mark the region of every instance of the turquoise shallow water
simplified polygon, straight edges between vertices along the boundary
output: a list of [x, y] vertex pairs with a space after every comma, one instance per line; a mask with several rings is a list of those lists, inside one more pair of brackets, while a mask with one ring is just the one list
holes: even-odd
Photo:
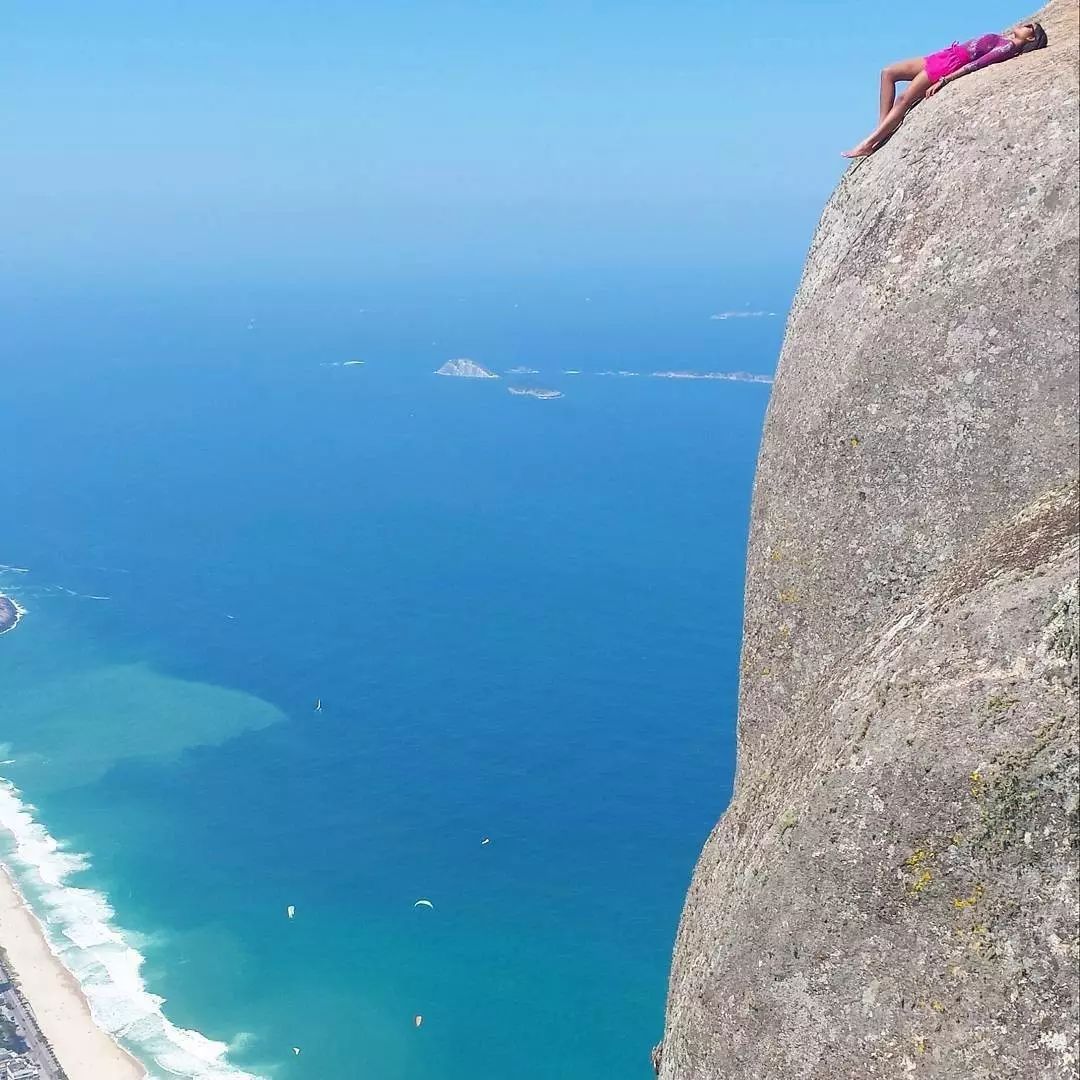
[[[670, 946], [693, 858], [730, 792], [743, 552], [752, 473], [767, 385], [649, 378], [656, 370], [770, 371], [781, 319], [709, 320], [724, 305], [714, 290], [632, 289], [410, 294], [132, 298], [51, 312], [47, 299], [27, 304], [5, 361], [1, 400], [13, 450], [2, 483], [1, 587], [30, 609], [19, 629], [0, 639], [0, 740], [6, 744], [0, 816], [21, 839], [6, 852], [102, 1019], [160, 1075], [463, 1080], [648, 1077], [648, 1048], [659, 1037]], [[501, 370], [525, 364], [541, 374], [488, 382], [435, 378], [433, 368], [459, 354]], [[506, 394], [519, 381], [563, 390], [555, 402]]]

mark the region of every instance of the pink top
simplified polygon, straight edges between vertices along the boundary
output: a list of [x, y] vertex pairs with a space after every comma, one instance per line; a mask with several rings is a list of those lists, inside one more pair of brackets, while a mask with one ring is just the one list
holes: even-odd
[[971, 61], [953, 73], [956, 78], [980, 69], [989, 65], [1009, 59], [1019, 54], [1022, 50], [1009, 39], [998, 34], [986, 34], [961, 44], [960, 48], [966, 49]]

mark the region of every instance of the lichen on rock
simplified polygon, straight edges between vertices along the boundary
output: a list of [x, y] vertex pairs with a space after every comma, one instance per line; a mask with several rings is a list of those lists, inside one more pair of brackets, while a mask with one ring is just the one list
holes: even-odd
[[1080, 643], [1080, 579], [1075, 579], [1062, 589], [1049, 615], [1043, 633], [1043, 656], [1050, 664], [1057, 666], [1066, 677], [1075, 671]]

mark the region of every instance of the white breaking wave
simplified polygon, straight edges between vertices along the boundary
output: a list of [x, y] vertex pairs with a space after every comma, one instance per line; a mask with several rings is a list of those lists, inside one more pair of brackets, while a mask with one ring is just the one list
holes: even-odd
[[28, 568], [24, 568], [5, 564], [0, 564], [0, 572], [8, 572], [21, 574], [25, 574], [30, 572]]
[[114, 914], [105, 896], [94, 890], [68, 884], [68, 878], [89, 866], [87, 856], [65, 850], [32, 815], [33, 808], [20, 800], [18, 789], [8, 781], [0, 779], [0, 827], [9, 833], [15, 847], [3, 860], [19, 884], [34, 898], [31, 906], [43, 925], [50, 948], [79, 981], [97, 1023], [147, 1061], [153, 1061], [165, 1076], [187, 1080], [264, 1080], [230, 1065], [225, 1057], [229, 1047], [192, 1030], [179, 1029], [162, 1014], [163, 998], [149, 992], [140, 974], [144, 959], [113, 923]]

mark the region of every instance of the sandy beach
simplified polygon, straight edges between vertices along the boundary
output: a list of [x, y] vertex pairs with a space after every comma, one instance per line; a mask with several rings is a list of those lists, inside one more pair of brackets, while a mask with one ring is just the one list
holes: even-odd
[[93, 1021], [88, 1005], [75, 979], [50, 950], [36, 917], [28, 910], [6, 871], [0, 870], [0, 939], [23, 992], [36, 1016], [43, 1035], [51, 1044], [60, 1063], [70, 1080], [143, 1080], [146, 1071]]

